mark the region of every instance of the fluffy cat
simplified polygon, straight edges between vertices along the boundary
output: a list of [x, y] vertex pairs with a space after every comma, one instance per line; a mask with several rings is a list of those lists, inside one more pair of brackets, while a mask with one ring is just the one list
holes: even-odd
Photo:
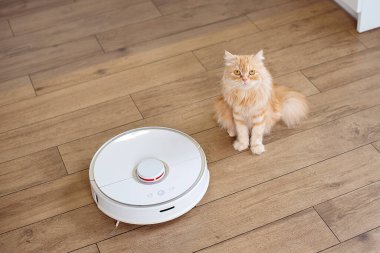
[[294, 127], [300, 123], [300, 121], [306, 118], [308, 111], [308, 107], [306, 99], [304, 95], [298, 92], [289, 90], [288, 87], [273, 85], [271, 75], [264, 65], [264, 58], [262, 50], [255, 55], [234, 55], [226, 51], [224, 56], [225, 64], [225, 68], [222, 83], [222, 95], [215, 102], [216, 117], [219, 125], [226, 130], [231, 137], [237, 136], [233, 146], [236, 150], [241, 151], [246, 149], [250, 146], [252, 153], [259, 155], [265, 151], [263, 143], [263, 136], [270, 133], [272, 127], [281, 119], [288, 127]]

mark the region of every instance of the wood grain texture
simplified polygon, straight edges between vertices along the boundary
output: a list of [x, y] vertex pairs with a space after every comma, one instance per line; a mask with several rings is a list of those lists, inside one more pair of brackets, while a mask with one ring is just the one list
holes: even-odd
[[[250, 151], [244, 152], [213, 163], [209, 164], [210, 171], [213, 176], [208, 191], [201, 202], [205, 203], [252, 186], [283, 175], [346, 152], [372, 142], [371, 139], [377, 140], [379, 137], [379, 126], [376, 122], [380, 116], [376, 116], [380, 109], [379, 106], [352, 115], [294, 135], [273, 142], [266, 145], [267, 153], [261, 156], [253, 156]], [[239, 171], [239, 173], [231, 173], [234, 171]], [[197, 136], [193, 136], [198, 140]]]
[[0, 83], [0, 105], [3, 105], [11, 103], [16, 102], [23, 99], [36, 96], [35, 95], [34, 89], [33, 87], [28, 76], [23, 76], [25, 77], [21, 77]]
[[46, 183], [12, 194], [0, 198], [0, 233], [2, 233], [60, 214], [91, 203], [93, 200], [91, 194], [87, 170]]
[[0, 19], [8, 19], [12, 17], [23, 15], [37, 11], [48, 9], [56, 7], [63, 5], [72, 3], [75, 0], [4, 0], [0, 2]]
[[18, 36], [13, 38], [5, 39], [0, 41], [0, 57], [28, 52], [34, 50], [43, 48], [89, 36], [95, 33], [103, 31], [133, 23], [140, 22], [160, 15], [157, 10], [151, 2], [148, 1], [130, 6], [126, 8], [119, 9], [86, 18], [86, 17], [44, 29]]
[[377, 63], [380, 62], [380, 47], [376, 47], [374, 48], [365, 50], [349, 55], [302, 70], [303, 73], [317, 86], [319, 90], [324, 91], [344, 85], [372, 75], [380, 73], [380, 69]]
[[373, 47], [378, 46], [380, 45], [380, 28], [378, 28], [376, 29], [361, 33], [359, 33], [354, 29], [352, 29], [350, 30], [352, 34], [358, 38], [361, 42], [369, 48]]
[[268, 8], [251, 13], [247, 15], [261, 30], [265, 30], [275, 28], [279, 26], [315, 16], [329, 12], [338, 9], [337, 5], [330, 1], [319, 1], [301, 0], [296, 1], [292, 1], [286, 4], [272, 7], [273, 8]]
[[[301, 20], [272, 29], [264, 31], [251, 35], [246, 36], [233, 40], [216, 44], [211, 46], [196, 50], [195, 53], [202, 63], [207, 69], [215, 69], [223, 66], [223, 60], [220, 56], [227, 50], [233, 53], [240, 54], [251, 54], [263, 49], [265, 54], [281, 49], [310, 41], [345, 30], [349, 27], [354, 26], [353, 20], [343, 10], [338, 10], [329, 13]], [[268, 55], [267, 59], [270, 59]]]
[[241, 0], [237, 2], [233, 0], [223, 1], [225, 0], [163, 0], [154, 0], [154, 2], [161, 12], [165, 15], [183, 10], [191, 9], [204, 6], [211, 8], [218, 5], [224, 5], [229, 9], [227, 10], [232, 12], [237, 11], [244, 13], [251, 11], [263, 9], [282, 4], [292, 0], [269, 0], [265, 1], [255, 0]]
[[70, 174], [88, 168], [92, 157], [100, 146], [106, 141], [116, 135], [133, 128], [148, 126], [161, 126], [175, 128], [188, 134], [192, 134], [216, 126], [216, 123], [213, 117], [213, 99], [209, 99], [191, 105], [167, 112], [163, 114], [148, 118], [129, 124], [97, 134], [70, 142], [59, 146], [59, 150], [65, 163], [67, 169]]
[[23, 54], [16, 54], [12, 56], [0, 58], [0, 80], [1, 82], [32, 73], [65, 64], [80, 59], [80, 58], [97, 54], [102, 53], [101, 48], [94, 37], [90, 37], [71, 42], [38, 50]]
[[[125, 234], [97, 243], [101, 252], [152, 251], [169, 252], [192, 252], [212, 245], [277, 220], [348, 191], [367, 184], [380, 177], [377, 167], [380, 165], [380, 155], [373, 156], [375, 151], [372, 146], [367, 146], [295, 172], [212, 202], [194, 209], [190, 212], [176, 220], [159, 225], [145, 226]], [[237, 171], [235, 166], [230, 166], [231, 170]], [[213, 180], [217, 177], [212, 172]]]
[[[137, 106], [144, 117], [148, 117], [171, 110], [213, 97], [219, 95], [221, 91], [220, 80], [222, 79], [223, 71], [221, 68], [213, 71], [209, 71], [196, 76], [168, 84], [134, 93], [131, 95]], [[274, 81], [280, 85], [284, 85], [304, 93], [306, 95], [316, 94], [318, 91], [300, 72], [295, 72], [288, 75], [281, 76]]]
[[26, 100], [6, 106], [0, 107], [0, 118], [2, 118], [2, 124], [0, 124], [0, 132], [6, 131], [44, 120], [114, 99], [134, 92], [163, 84], [202, 72], [204, 69], [191, 53], [187, 53], [182, 55], [121, 72], [75, 86], [70, 89], [64, 89]]
[[71, 252], [74, 253], [99, 253], [99, 252], [98, 248], [96, 244], [92, 244], [92, 245], [87, 246], [83, 248], [73, 251]]
[[376, 142], [375, 141], [372, 145], [380, 152], [380, 141]]
[[322, 251], [324, 253], [356, 253], [360, 252], [365, 253], [378, 253], [380, 248], [380, 228], [376, 229], [360, 235], [349, 240], [339, 244], [326, 250]]
[[280, 76], [274, 78], [274, 82], [275, 84], [284, 86], [288, 87], [293, 90], [299, 91], [300, 92], [306, 96], [310, 96], [319, 93], [319, 91], [303, 74], [299, 71], [298, 71]]
[[[117, 230], [113, 231], [115, 224], [114, 220], [106, 216], [97, 208], [95, 204], [91, 204], [80, 208], [58, 215], [4, 234], [0, 235], [0, 248], [1, 252], [66, 252], [77, 249], [128, 231], [135, 228], [137, 226], [121, 223]], [[50, 230], [47, 232], [46, 228]]]
[[67, 175], [65, 168], [57, 148], [56, 147], [45, 150], [4, 163], [0, 163], [0, 196], [6, 195], [16, 191], [22, 190], [36, 185], [62, 177]]
[[[299, 126], [293, 129], [289, 129], [281, 123], [276, 125], [269, 136], [264, 137], [264, 142], [269, 143], [306, 130], [346, 116], [359, 111], [379, 104], [380, 88], [378, 84], [380, 79], [380, 75], [376, 75], [333, 90], [315, 95], [308, 98], [310, 109], [309, 117]], [[204, 149], [210, 162], [219, 160], [238, 153], [233, 148], [232, 143], [234, 139], [229, 137], [226, 132], [217, 128], [213, 128], [197, 134], [194, 136]], [[357, 96], [352, 96], [353, 93]]]
[[82, 18], [100, 15], [105, 12], [112, 11], [116, 9], [122, 9], [145, 0], [127, 0], [129, 1], [121, 0], [95, 1], [91, 0], [79, 0], [71, 3], [53, 8], [38, 11], [25, 15], [9, 19], [12, 29], [16, 35], [27, 33], [61, 24]]
[[201, 101], [220, 94], [220, 82], [222, 75], [222, 70], [219, 69], [215, 71], [209, 71], [193, 77], [161, 86], [131, 94], [132, 97], [143, 116], [148, 117], [169, 111], [179, 107], [188, 105], [196, 102]]
[[[266, 61], [268, 68], [272, 71], [273, 75], [279, 75], [302, 69], [307, 67], [316, 65], [347, 55], [366, 49], [359, 41], [347, 32], [342, 32], [302, 44], [269, 53], [267, 55], [268, 60]], [[303, 57], [306, 53], [308, 57]]]
[[100, 104], [88, 107], [84, 109], [72, 112], [30, 125], [6, 132], [0, 135], [0, 161], [2, 162], [19, 157], [64, 143], [93, 134], [134, 121], [138, 120], [142, 118], [130, 97], [126, 96]]
[[97, 36], [101, 44], [105, 51], [109, 51], [139, 43], [155, 39], [205, 25], [237, 16], [234, 12], [230, 12], [225, 5], [216, 5], [211, 8], [207, 6], [187, 10], [169, 15], [157, 17], [157, 18], [111, 30], [101, 33], [97, 33]]
[[9, 25], [8, 21], [4, 20], [1, 20], [0, 23], [0, 39], [6, 38], [8, 37], [12, 37], [12, 32]]
[[210, 247], [204, 250], [198, 251], [203, 253], [210, 252], [252, 252], [252, 248], [256, 252], [263, 252], [274, 253], [272, 252], [310, 253], [319, 251], [338, 243], [338, 241], [318, 215], [313, 209], [309, 209], [290, 216], [283, 219], [259, 228], [247, 233], [228, 240]]
[[322, 218], [340, 240], [343, 241], [347, 240], [353, 237], [380, 226], [380, 183], [378, 182], [365, 187], [337, 198], [330, 200], [315, 207], [317, 212], [321, 215]]
[[105, 54], [93, 56], [73, 63], [30, 75], [37, 90], [37, 94], [42, 94], [73, 85], [82, 82], [94, 79], [115, 73], [129, 68], [138, 66], [190, 51], [219, 42], [239, 37], [243, 34], [250, 34], [259, 30], [245, 17], [240, 17], [228, 20], [178, 33], [162, 38], [137, 44], [120, 50], [109, 52]]

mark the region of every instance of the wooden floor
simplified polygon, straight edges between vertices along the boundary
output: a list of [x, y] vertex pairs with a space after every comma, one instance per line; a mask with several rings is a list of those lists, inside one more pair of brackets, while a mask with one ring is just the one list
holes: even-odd
[[[355, 21], [331, 1], [322, 0], [17, 0], [0, 0], [0, 252], [174, 252], [356, 252], [380, 252], [380, 29], [358, 35], [355, 31]], [[91, 197], [88, 179], [88, 168], [91, 157], [100, 145], [113, 136], [129, 129], [151, 125], [172, 127], [188, 133], [201, 143], [208, 157], [211, 179], [209, 190], [199, 205], [180, 218], [160, 225], [142, 226], [123, 224], [113, 232], [114, 222], [98, 210]], [[297, 129], [289, 130], [279, 125], [265, 140], [267, 152], [261, 156], [254, 156], [248, 151], [240, 153], [233, 150], [231, 138], [217, 127], [213, 117], [213, 99], [219, 94], [223, 53], [225, 49], [238, 54], [249, 54], [264, 48], [267, 63], [276, 82], [299, 90], [309, 97], [311, 111], [309, 119]]]

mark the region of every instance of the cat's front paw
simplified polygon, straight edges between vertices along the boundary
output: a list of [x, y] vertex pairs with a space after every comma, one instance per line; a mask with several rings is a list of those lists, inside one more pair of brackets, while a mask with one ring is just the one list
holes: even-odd
[[236, 135], [235, 130], [232, 130], [228, 129], [227, 132], [230, 137], [235, 137]]
[[265, 148], [263, 144], [259, 144], [259, 145], [252, 146], [251, 149], [252, 153], [258, 155], [263, 154], [261, 153], [265, 152]]
[[236, 140], [233, 145], [234, 149], [238, 151], [242, 151], [248, 148], [248, 143], [246, 144], [241, 142], [237, 140]]

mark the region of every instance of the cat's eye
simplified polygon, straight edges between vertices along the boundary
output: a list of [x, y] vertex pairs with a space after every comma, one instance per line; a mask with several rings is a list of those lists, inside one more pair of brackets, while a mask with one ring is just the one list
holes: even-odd
[[240, 75], [240, 71], [238, 70], [234, 70], [234, 74], [236, 75]]
[[255, 70], [250, 70], [249, 73], [251, 75], [255, 75]]

